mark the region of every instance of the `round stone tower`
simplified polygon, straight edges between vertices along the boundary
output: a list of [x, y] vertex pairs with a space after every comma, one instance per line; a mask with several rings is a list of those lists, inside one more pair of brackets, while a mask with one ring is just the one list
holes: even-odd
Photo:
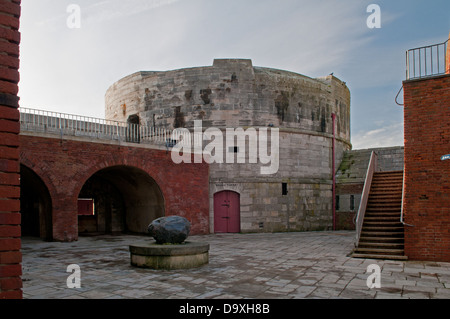
[[[350, 93], [345, 83], [331, 75], [315, 79], [291, 72], [253, 66], [251, 60], [239, 59], [215, 59], [213, 66], [191, 68], [162, 72], [138, 72], [124, 78], [113, 84], [106, 93], [106, 118], [110, 120], [126, 121], [152, 127], [171, 130], [177, 128], [194, 129], [196, 121], [201, 121], [203, 130], [215, 128], [225, 132], [230, 128], [247, 130], [251, 128], [259, 129], [263, 128], [278, 132], [279, 149], [276, 172], [261, 174], [261, 163], [255, 163], [247, 160], [243, 163], [212, 163], [210, 167], [210, 232], [302, 231], [331, 229], [333, 223], [332, 208], [333, 153], [338, 168], [344, 152], [350, 148]], [[237, 153], [241, 151], [224, 143], [223, 154]]]

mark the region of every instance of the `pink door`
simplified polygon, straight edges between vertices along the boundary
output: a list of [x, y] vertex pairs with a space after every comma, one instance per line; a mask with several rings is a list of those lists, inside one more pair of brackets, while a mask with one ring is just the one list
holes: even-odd
[[240, 196], [238, 193], [230, 191], [222, 191], [214, 195], [214, 229], [215, 233], [240, 233]]

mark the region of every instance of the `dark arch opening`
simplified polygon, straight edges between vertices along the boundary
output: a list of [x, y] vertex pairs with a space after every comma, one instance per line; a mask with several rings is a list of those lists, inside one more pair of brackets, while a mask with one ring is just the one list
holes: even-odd
[[135, 115], [130, 115], [127, 120], [128, 125], [129, 124], [133, 124], [138, 125], [140, 124], [140, 118], [138, 114], [133, 114]]
[[96, 173], [87, 180], [79, 194], [79, 206], [78, 227], [80, 235], [96, 233], [105, 234], [132, 233], [146, 233], [148, 225], [154, 220], [165, 215], [164, 206], [164, 198], [157, 182], [145, 172], [137, 168], [126, 166], [116, 166], [104, 169]]
[[127, 130], [127, 136], [126, 138], [127, 142], [136, 143], [140, 143], [140, 120], [139, 115], [135, 114], [134, 115], [130, 115], [127, 120], [128, 125]]
[[52, 203], [50, 194], [47, 187], [40, 177], [31, 169], [23, 165], [20, 165], [20, 179], [21, 195], [20, 199], [21, 211], [21, 230], [22, 236], [39, 237], [44, 240], [49, 241], [53, 240], [52, 227]]

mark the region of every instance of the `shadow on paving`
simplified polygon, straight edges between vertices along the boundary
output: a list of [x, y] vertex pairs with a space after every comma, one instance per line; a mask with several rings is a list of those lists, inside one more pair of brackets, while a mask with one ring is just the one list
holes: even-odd
[[[221, 234], [189, 237], [187, 241], [197, 241], [210, 243], [209, 263], [199, 268], [185, 270], [163, 271], [133, 267], [130, 263], [129, 245], [140, 241], [153, 240], [147, 236], [135, 236], [131, 235], [80, 237], [79, 241], [70, 243], [46, 242], [31, 238], [22, 238], [23, 295], [25, 299], [222, 299], [291, 299], [312, 298], [316, 299], [417, 298], [421, 299], [436, 298], [450, 299], [450, 263], [413, 262], [357, 259], [348, 256], [354, 246], [354, 231], [335, 232], [280, 233], [258, 234]], [[366, 268], [372, 264], [378, 265], [381, 270], [381, 288], [370, 289], [366, 283], [370, 275]], [[72, 272], [67, 272], [67, 267], [72, 264], [79, 265], [81, 288], [69, 289], [67, 284]]]

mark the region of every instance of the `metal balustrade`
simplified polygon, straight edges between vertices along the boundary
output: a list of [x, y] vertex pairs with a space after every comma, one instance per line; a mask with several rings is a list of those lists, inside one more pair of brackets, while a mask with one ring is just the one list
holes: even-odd
[[150, 144], [163, 145], [169, 148], [173, 147], [178, 143], [184, 146], [191, 145], [195, 142], [202, 146], [202, 137], [192, 133], [185, 129], [168, 130], [168, 129], [128, 123], [70, 114], [20, 107], [20, 123], [22, 132], [28, 132], [54, 134], [62, 136], [79, 136], [97, 139], [115, 140], [124, 142]]
[[446, 74], [448, 61], [449, 58], [447, 54], [448, 44], [448, 40], [443, 43], [432, 45], [411, 49], [406, 52], [406, 80], [425, 78], [424, 77], [436, 76]]

